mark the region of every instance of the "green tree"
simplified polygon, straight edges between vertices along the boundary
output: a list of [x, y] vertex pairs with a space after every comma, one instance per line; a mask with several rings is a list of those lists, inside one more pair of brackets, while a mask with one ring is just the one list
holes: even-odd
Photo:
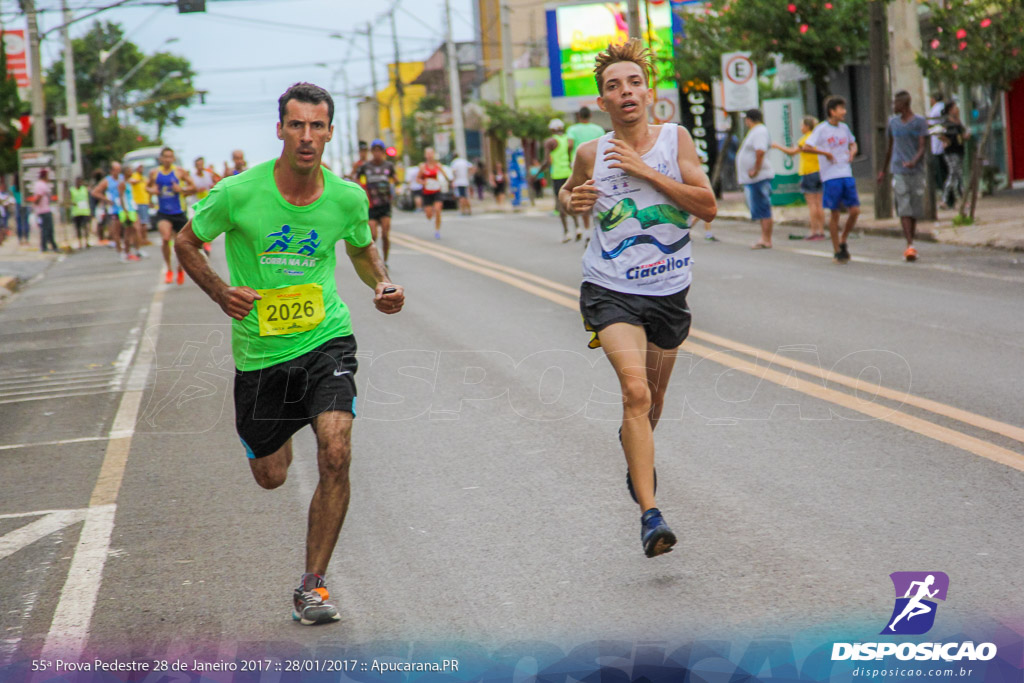
[[[190, 105], [196, 95], [190, 83], [194, 73], [188, 59], [164, 52], [146, 56], [132, 41], [126, 41], [104, 61], [100, 56], [124, 38], [123, 28], [117, 23], [96, 21], [84, 36], [72, 40], [75, 68], [75, 81], [80, 110], [91, 117], [94, 143], [83, 147], [83, 155], [93, 164], [119, 158], [132, 149], [143, 145], [156, 144], [168, 125], [179, 126], [184, 122], [183, 109]], [[45, 88], [48, 116], [64, 113], [65, 91], [64, 61], [61, 57], [48, 70]], [[120, 122], [121, 118], [129, 115], [138, 121], [156, 127], [155, 140], [135, 126]]]
[[700, 11], [684, 16], [686, 36], [681, 46], [677, 46], [677, 67], [682, 82], [703, 79], [720, 72], [720, 54], [732, 51], [749, 51], [761, 70], [771, 65], [774, 54], [781, 55], [785, 61], [799, 66], [808, 74], [819, 95], [829, 92], [829, 75], [850, 63], [857, 63], [866, 57], [868, 46], [868, 0], [709, 0]]
[[7, 74], [7, 60], [5, 52], [0, 49], [0, 73], [4, 76], [0, 83], [0, 173], [12, 173], [17, 171], [17, 152], [14, 148], [18, 135], [18, 118], [25, 113], [26, 105], [20, 100], [15, 79]]
[[[927, 0], [925, 4], [930, 13], [930, 29], [922, 32], [923, 49], [916, 59], [926, 76], [933, 81], [981, 88], [988, 92], [990, 103], [980, 143], [973, 150], [970, 179], [959, 209], [960, 217], [969, 221], [974, 219], [981, 168], [985, 161], [995, 113], [1002, 95], [1024, 71], [1024, 4], [1019, 0], [989, 0], [985, 2], [943, 2]], [[965, 208], [970, 203], [969, 219]]]
[[482, 104], [487, 118], [486, 131], [503, 149], [510, 137], [516, 137], [523, 140], [527, 166], [531, 162], [539, 143], [550, 135], [548, 125], [552, 118], [561, 118], [565, 115], [550, 108], [540, 109], [525, 108], [521, 109], [514, 109], [502, 103], [483, 101]]

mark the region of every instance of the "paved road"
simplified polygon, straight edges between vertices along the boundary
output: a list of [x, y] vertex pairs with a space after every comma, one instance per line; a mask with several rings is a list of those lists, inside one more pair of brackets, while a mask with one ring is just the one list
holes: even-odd
[[851, 265], [833, 265], [825, 245], [778, 239], [772, 252], [750, 251], [751, 225], [721, 222], [718, 243], [695, 244], [694, 334], [683, 348], [657, 436], [660, 506], [681, 539], [676, 553], [653, 560], [644, 559], [615, 434], [619, 412], [614, 376], [599, 352], [589, 350], [576, 308], [580, 244], [560, 244], [556, 218], [527, 215], [445, 216], [444, 239], [436, 243], [421, 215], [397, 217], [391, 276], [407, 287], [408, 307], [399, 317], [380, 316], [346, 262], [338, 268], [341, 294], [350, 304], [360, 344], [360, 415], [354, 435], [353, 502], [328, 579], [344, 615], [341, 625], [303, 629], [288, 619], [291, 587], [301, 569], [306, 508], [317, 479], [310, 431], [299, 434], [289, 483], [275, 492], [254, 485], [233, 428], [229, 325], [197, 287], [161, 284], [153, 261], [120, 265], [103, 249], [63, 259], [0, 310], [0, 663], [68, 649], [120, 657], [175, 653], [196, 658], [347, 643], [382, 651], [407, 640], [466, 641], [493, 648], [519, 639], [568, 644], [601, 638], [685, 638], [747, 633], [793, 633], [837, 624], [877, 634], [892, 609], [891, 571], [940, 569], [951, 577], [950, 599], [942, 606], [947, 630], [979, 620], [1011, 623], [1024, 612], [1020, 526], [1024, 505], [1024, 419], [1019, 382], [1024, 368], [1024, 264], [1013, 253], [922, 244], [920, 263], [903, 264], [899, 242], [881, 237], [853, 240]]

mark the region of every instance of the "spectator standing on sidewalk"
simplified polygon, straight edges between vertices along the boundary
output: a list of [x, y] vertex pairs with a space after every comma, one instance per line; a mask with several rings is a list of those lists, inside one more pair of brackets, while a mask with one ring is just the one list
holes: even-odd
[[21, 190], [20, 181], [16, 176], [12, 186], [12, 193], [16, 206], [16, 222], [17, 234], [19, 245], [25, 245], [29, 244], [29, 207]]
[[917, 252], [913, 245], [916, 234], [916, 221], [924, 216], [924, 199], [926, 188], [925, 165], [924, 160], [929, 136], [927, 123], [924, 117], [914, 114], [911, 108], [911, 96], [905, 89], [895, 93], [893, 104], [894, 115], [890, 117], [887, 126], [887, 149], [883, 170], [879, 172], [879, 182], [883, 182], [886, 166], [891, 172], [897, 211], [907, 243], [904, 258], [908, 261], [916, 260]]
[[76, 186], [70, 190], [70, 215], [73, 221], [80, 249], [89, 249], [90, 214], [89, 189], [81, 176], [76, 178]]
[[825, 239], [824, 228], [824, 209], [822, 203], [822, 197], [823, 185], [820, 177], [818, 155], [804, 151], [804, 145], [818, 122], [814, 116], [805, 116], [801, 123], [801, 131], [802, 135], [795, 146], [790, 148], [772, 142], [772, 147], [790, 156], [799, 154], [798, 165], [798, 173], [800, 177], [799, 187], [804, 196], [809, 209], [810, 227], [810, 235], [805, 239], [813, 241]]
[[944, 130], [941, 137], [944, 147], [942, 159], [947, 171], [945, 184], [942, 188], [942, 198], [943, 208], [953, 208], [963, 193], [963, 162], [965, 150], [965, 141], [969, 136], [969, 132], [962, 124], [958, 103], [950, 101], [944, 111]]
[[944, 94], [938, 90], [930, 95], [930, 106], [927, 117], [927, 122], [931, 136], [930, 143], [931, 157], [928, 161], [928, 166], [936, 189], [944, 188], [947, 175], [946, 169], [942, 159], [944, 151], [944, 146], [940, 136], [942, 131], [942, 127], [946, 105]]
[[773, 222], [771, 204], [771, 181], [775, 174], [766, 156], [771, 147], [771, 140], [769, 132], [763, 121], [763, 113], [758, 109], [750, 109], [745, 114], [744, 123], [749, 129], [736, 156], [738, 183], [743, 187], [751, 215], [751, 219], [759, 221], [761, 226], [761, 238], [750, 247], [756, 249], [770, 249], [772, 245]]
[[[819, 160], [820, 174], [823, 184], [823, 207], [830, 210], [829, 230], [834, 250], [834, 262], [842, 264], [848, 263], [851, 259], [846, 241], [860, 214], [860, 201], [852, 171], [852, 159], [857, 156], [858, 146], [854, 136], [844, 121], [847, 114], [846, 99], [840, 96], [831, 95], [825, 101], [827, 120], [818, 124], [804, 144], [805, 151], [823, 156]], [[841, 235], [839, 231], [840, 213], [843, 206], [849, 212]]]
[[33, 186], [34, 204], [34, 212], [39, 223], [41, 236], [41, 251], [46, 252], [49, 246], [55, 252], [59, 251], [54, 238], [54, 227], [51, 203], [51, 195], [52, 189], [48, 179], [48, 169], [42, 169], [39, 173], [39, 178]]

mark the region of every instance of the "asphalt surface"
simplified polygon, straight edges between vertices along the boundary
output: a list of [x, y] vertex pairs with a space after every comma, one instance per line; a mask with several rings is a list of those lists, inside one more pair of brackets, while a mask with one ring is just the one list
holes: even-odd
[[[755, 360], [701, 336], [684, 344], [656, 436], [660, 507], [681, 540], [675, 552], [649, 561], [640, 550], [638, 514], [624, 487], [625, 463], [615, 437], [620, 412], [615, 377], [600, 351], [591, 351], [570, 291], [578, 288], [581, 243], [561, 244], [558, 220], [547, 215], [447, 215], [440, 243], [421, 215], [398, 215], [391, 277], [407, 288], [407, 307], [399, 316], [382, 316], [342, 255], [338, 287], [351, 309], [360, 349], [359, 418], [353, 431], [352, 506], [328, 574], [328, 585], [343, 614], [342, 623], [310, 630], [289, 619], [291, 591], [302, 569], [306, 512], [317, 479], [311, 431], [298, 433], [289, 481], [275, 492], [255, 486], [234, 430], [228, 321], [195, 285], [163, 285], [154, 260], [119, 265], [108, 250], [94, 249], [61, 260], [0, 307], [0, 665], [38, 655], [47, 640], [75, 556], [119, 407], [145, 348], [156, 351], [142, 391], [87, 635], [86, 652], [138, 658], [160, 653], [213, 657], [271, 650], [283, 653], [346, 643], [382, 654], [402, 641], [470, 642], [493, 648], [515, 641], [562, 644], [609, 638], [639, 639], [806, 631], [837, 623], [879, 631], [892, 608], [891, 571], [935, 569], [951, 576], [951, 597], [942, 609], [949, 622], [1012, 621], [1024, 612], [1020, 526], [1024, 511], [1024, 443], [972, 418], [965, 421], [792, 370], [772, 360], [773, 354], [963, 410], [1018, 429], [1024, 426], [1020, 381], [1024, 364], [1024, 266], [1018, 253], [923, 244], [917, 264], [903, 263], [899, 241], [873, 237], [851, 240], [852, 264], [834, 265], [826, 243], [789, 241], [780, 233], [772, 251], [752, 251], [753, 226], [729, 221], [716, 225], [717, 244], [694, 240], [695, 278], [689, 299], [697, 331], [766, 351], [757, 364], [844, 394], [860, 403], [838, 403], [743, 372], [687, 348], [692, 343], [727, 358]], [[875, 404], [947, 430], [910, 429], [866, 415], [858, 405]], [[1014, 467], [950, 443], [951, 431], [1010, 454]], [[14, 534], [53, 510], [72, 510], [31, 543]], [[526, 281], [494, 263], [551, 281]], [[215, 244], [214, 264], [225, 273], [222, 243]]]

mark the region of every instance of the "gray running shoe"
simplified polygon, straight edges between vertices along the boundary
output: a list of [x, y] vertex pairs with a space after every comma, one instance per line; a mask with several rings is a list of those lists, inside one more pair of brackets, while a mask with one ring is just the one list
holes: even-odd
[[293, 607], [292, 618], [304, 625], [313, 625], [327, 623], [340, 620], [340, 615], [335, 607], [327, 602], [329, 594], [324, 584], [323, 577], [317, 574], [307, 573], [302, 576], [301, 585], [295, 589], [293, 596]]

